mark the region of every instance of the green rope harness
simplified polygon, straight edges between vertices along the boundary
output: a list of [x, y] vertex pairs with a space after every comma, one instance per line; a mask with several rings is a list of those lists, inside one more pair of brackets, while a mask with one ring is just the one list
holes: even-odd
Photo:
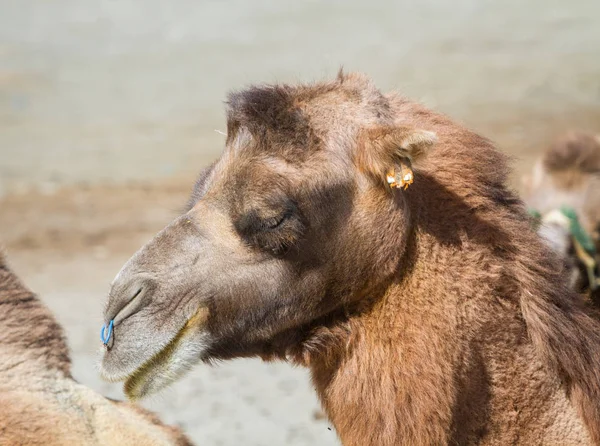
[[565, 206], [562, 206], [560, 210], [563, 215], [569, 219], [570, 225], [569, 231], [571, 235], [591, 257], [595, 257], [597, 253], [593, 239], [587, 232], [580, 223], [577, 214], [573, 208]]
[[[562, 206], [559, 211], [569, 224], [567, 228], [572, 239], [576, 254], [585, 267], [587, 272], [590, 289], [593, 291], [600, 287], [600, 276], [598, 268], [598, 253], [594, 241], [581, 224], [576, 212], [573, 208], [566, 206]], [[540, 212], [534, 209], [529, 209], [530, 214], [536, 223], [536, 229], [543, 222], [544, 218]]]

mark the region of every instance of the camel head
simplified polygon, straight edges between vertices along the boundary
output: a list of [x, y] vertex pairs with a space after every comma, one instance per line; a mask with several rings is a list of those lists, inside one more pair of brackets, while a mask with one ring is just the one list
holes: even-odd
[[258, 355], [285, 356], [285, 349], [323, 320], [385, 287], [399, 268], [411, 228], [406, 196], [411, 193], [412, 174], [419, 182], [418, 161], [436, 137], [428, 130], [395, 123], [388, 98], [383, 95], [364, 76], [340, 74], [334, 82], [300, 86], [259, 86], [229, 95], [226, 145], [222, 156], [198, 177], [186, 211], [155, 236], [125, 264], [112, 283], [104, 316], [106, 322], [114, 319], [114, 332], [101, 363], [104, 378], [114, 381], [126, 380], [125, 389], [130, 398], [139, 398], [165, 387], [198, 361]]

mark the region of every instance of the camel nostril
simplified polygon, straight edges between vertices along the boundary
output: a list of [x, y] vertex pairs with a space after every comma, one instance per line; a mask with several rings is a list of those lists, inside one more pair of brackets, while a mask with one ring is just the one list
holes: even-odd
[[140, 295], [143, 289], [141, 286], [137, 291], [135, 294], [134, 292], [134, 294], [130, 300], [131, 301], [135, 300], [134, 299]]
[[108, 325], [112, 320], [115, 328], [121, 322], [134, 314], [144, 307], [148, 302], [148, 297], [152, 294], [153, 284], [151, 280], [138, 278], [138, 279], [130, 282], [124, 286], [114, 286], [110, 294], [110, 301], [108, 310], [106, 313], [106, 320]]

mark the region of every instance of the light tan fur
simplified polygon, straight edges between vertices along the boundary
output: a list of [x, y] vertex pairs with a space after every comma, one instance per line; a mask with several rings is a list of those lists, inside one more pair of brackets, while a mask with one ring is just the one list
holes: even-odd
[[152, 413], [131, 404], [110, 400], [74, 380], [70, 374], [70, 361], [67, 347], [62, 330], [48, 309], [13, 275], [0, 251], [0, 446], [62, 446], [69, 445], [142, 446], [159, 445], [184, 446], [192, 444], [177, 428], [164, 425]]

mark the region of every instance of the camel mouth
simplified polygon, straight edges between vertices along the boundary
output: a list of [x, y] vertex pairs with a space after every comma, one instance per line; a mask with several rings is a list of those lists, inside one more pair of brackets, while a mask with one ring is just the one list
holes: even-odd
[[184, 376], [191, 367], [199, 361], [206, 346], [206, 335], [202, 335], [202, 327], [208, 316], [207, 308], [200, 308], [184, 325], [166, 345], [125, 378], [124, 392], [128, 399], [135, 401], [158, 392]]

